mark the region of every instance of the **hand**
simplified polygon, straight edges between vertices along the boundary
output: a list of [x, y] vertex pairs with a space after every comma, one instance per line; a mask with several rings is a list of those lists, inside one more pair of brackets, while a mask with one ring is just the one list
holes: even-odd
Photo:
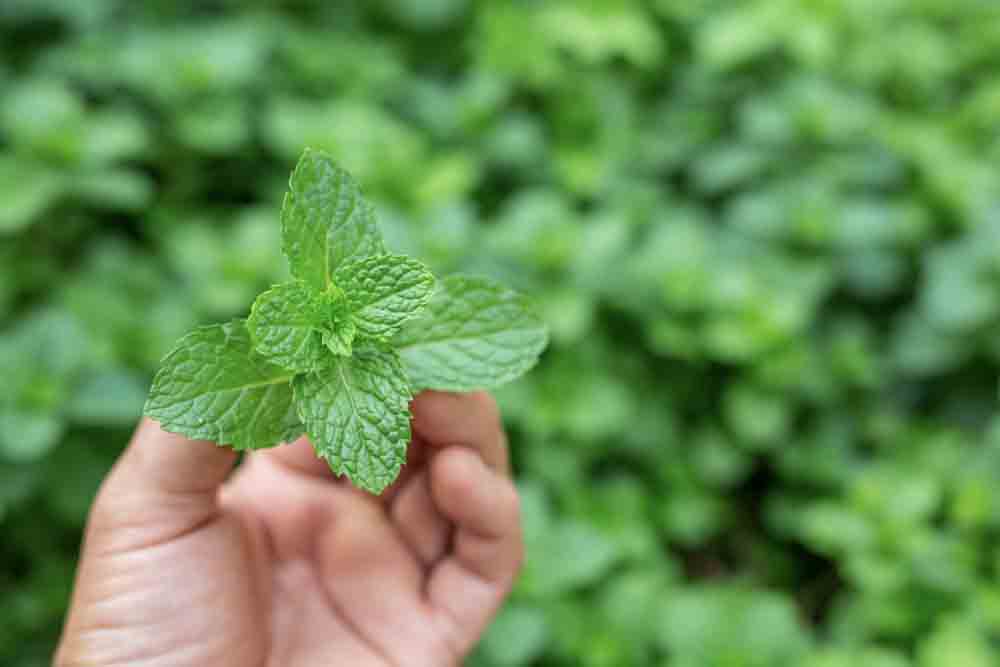
[[55, 662], [57, 667], [131, 665], [183, 667], [455, 666], [469, 652], [510, 589], [523, 555], [517, 492], [509, 477], [505, 440], [494, 401], [486, 394], [460, 395], [427, 392], [414, 400], [414, 438], [402, 477], [379, 498], [368, 495], [334, 477], [305, 440], [251, 455], [230, 478], [236, 455], [229, 450], [162, 431], [153, 421], [144, 421], [102, 487], [92, 509], [72, 603]]

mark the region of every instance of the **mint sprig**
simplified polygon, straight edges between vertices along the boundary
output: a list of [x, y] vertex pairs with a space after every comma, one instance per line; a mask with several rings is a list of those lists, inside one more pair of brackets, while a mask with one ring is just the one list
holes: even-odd
[[273, 287], [257, 297], [248, 319], [198, 328], [181, 339], [166, 357], [154, 379], [144, 412], [167, 430], [244, 450], [272, 447], [307, 433], [318, 455], [327, 461], [334, 473], [347, 475], [356, 485], [376, 494], [382, 491], [399, 475], [410, 439], [409, 402], [415, 392], [426, 389], [461, 391], [492, 388], [521, 376], [536, 363], [548, 340], [547, 326], [532, 312], [526, 298], [488, 279], [454, 276], [438, 282], [420, 261], [386, 252], [373, 210], [350, 175], [321, 152], [307, 149], [293, 172], [281, 212], [282, 247], [295, 281]]

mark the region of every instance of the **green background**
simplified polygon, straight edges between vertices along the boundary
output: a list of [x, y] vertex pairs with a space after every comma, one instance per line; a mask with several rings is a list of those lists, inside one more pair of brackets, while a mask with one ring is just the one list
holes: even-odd
[[522, 489], [529, 559], [515, 593], [470, 664], [707, 667], [988, 667], [1000, 665], [1000, 424], [997, 416], [1000, 334], [1000, 4], [990, 0], [493, 0], [247, 1], [1, 0], [0, 19], [0, 665], [46, 666], [64, 612], [84, 515], [93, 492], [133, 427], [158, 358], [192, 325], [245, 314], [255, 293], [283, 278], [276, 211], [294, 161], [306, 145], [331, 151], [364, 185], [392, 247], [425, 259], [438, 274], [459, 270], [495, 276], [533, 295], [553, 331], [553, 344], [536, 372], [501, 392]]

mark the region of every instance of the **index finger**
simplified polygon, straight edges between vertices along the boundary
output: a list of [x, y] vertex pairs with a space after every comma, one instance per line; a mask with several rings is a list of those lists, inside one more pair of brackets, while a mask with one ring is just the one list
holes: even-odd
[[236, 452], [207, 441], [197, 441], [163, 430], [157, 422], [144, 417], [140, 423], [130, 443], [103, 483], [91, 510], [88, 532], [89, 548], [125, 550], [165, 541], [203, 524], [218, 512], [218, 490], [228, 477], [237, 459]]
[[470, 448], [478, 452], [485, 463], [491, 468], [503, 474], [509, 474], [509, 460], [506, 439], [498, 406], [492, 396], [485, 392], [461, 394], [431, 391], [425, 391], [417, 396], [411, 403], [413, 418], [412, 424], [415, 435], [430, 448], [439, 448], [456, 445]]

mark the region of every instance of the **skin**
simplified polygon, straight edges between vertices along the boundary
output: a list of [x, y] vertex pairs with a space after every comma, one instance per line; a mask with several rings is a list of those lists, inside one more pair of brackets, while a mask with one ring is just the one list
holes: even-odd
[[253, 454], [233, 473], [236, 455], [230, 450], [165, 432], [154, 421], [144, 420], [101, 488], [90, 515], [73, 599], [54, 664], [58, 667], [133, 666], [195, 667], [454, 666], [471, 650], [510, 589], [524, 556], [516, 488], [509, 479], [506, 443], [495, 402], [486, 394], [457, 395], [426, 392], [412, 402], [414, 439], [402, 477], [380, 497], [371, 496], [334, 477], [305, 440]]

